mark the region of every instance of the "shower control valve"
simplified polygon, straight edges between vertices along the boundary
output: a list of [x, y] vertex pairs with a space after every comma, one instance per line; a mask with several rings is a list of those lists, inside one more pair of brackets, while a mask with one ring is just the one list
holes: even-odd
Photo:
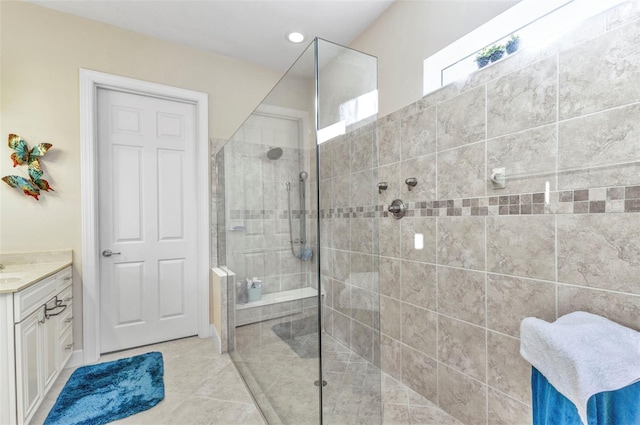
[[406, 215], [406, 207], [404, 203], [401, 199], [395, 199], [388, 208], [388, 211], [392, 214], [394, 218], [399, 219], [400, 219]]
[[409, 192], [410, 191], [411, 191], [413, 187], [415, 187], [417, 184], [418, 183], [417, 178], [413, 177], [412, 177], [405, 179], [405, 183], [407, 184]]
[[382, 194], [383, 191], [388, 189], [388, 183], [386, 182], [379, 182], [377, 185], [379, 192], [379, 194]]

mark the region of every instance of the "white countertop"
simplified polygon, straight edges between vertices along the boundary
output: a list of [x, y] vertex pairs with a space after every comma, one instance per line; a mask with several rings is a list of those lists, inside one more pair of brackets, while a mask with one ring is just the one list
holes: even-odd
[[[9, 265], [0, 271], [0, 294], [17, 292], [24, 289], [37, 282], [58, 272], [71, 265], [71, 261], [57, 261], [59, 262], [17, 265]], [[8, 282], [3, 281], [8, 277], [15, 278], [19, 280], [12, 280]]]
[[[0, 294], [17, 292], [72, 265], [71, 255], [71, 251], [61, 251], [50, 253], [32, 253], [10, 254], [0, 254], [0, 264], [4, 264], [4, 268], [0, 270]], [[37, 261], [40, 257], [42, 261]]]

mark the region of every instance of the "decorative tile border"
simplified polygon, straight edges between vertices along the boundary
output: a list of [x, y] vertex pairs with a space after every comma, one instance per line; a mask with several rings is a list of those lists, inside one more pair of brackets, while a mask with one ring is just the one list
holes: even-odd
[[[615, 186], [617, 187], [582, 189], [549, 192], [549, 203], [545, 205], [545, 194], [541, 192], [531, 193], [431, 201], [411, 202], [406, 203], [407, 209], [407, 216], [485, 216], [551, 214], [580, 214], [625, 213], [640, 212], [640, 186]], [[330, 209], [320, 211], [320, 218], [357, 218], [386, 217], [390, 216], [385, 205], [363, 207]]]
[[[406, 203], [407, 216], [435, 217], [440, 216], [488, 216], [511, 215], [562, 214], [581, 214], [626, 213], [640, 212], [640, 186], [617, 186], [609, 187], [549, 192], [549, 203], [545, 205], [545, 194], [541, 192], [531, 193], [429, 201], [411, 202]], [[388, 217], [387, 205], [371, 205], [365, 206], [334, 208], [319, 211], [320, 218], [363, 218]], [[277, 219], [288, 219], [288, 210], [230, 210], [230, 220]], [[300, 219], [302, 210], [292, 210], [292, 219]], [[309, 218], [318, 218], [316, 211], [304, 211]]]

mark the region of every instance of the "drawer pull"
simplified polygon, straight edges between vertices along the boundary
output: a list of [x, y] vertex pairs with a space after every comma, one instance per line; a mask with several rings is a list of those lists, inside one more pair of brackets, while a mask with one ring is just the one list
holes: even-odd
[[71, 350], [73, 347], [73, 343], [69, 343], [71, 344], [67, 344], [65, 347], [65, 350]]
[[68, 281], [72, 279], [72, 276], [68, 276], [62, 279], [65, 281]]
[[66, 323], [71, 323], [73, 319], [73, 317], [70, 317], [66, 319], [63, 321]]
[[[48, 308], [44, 304], [45, 310], [45, 318], [48, 319], [52, 317], [57, 316], [64, 312], [68, 306], [68, 305], [64, 304], [63, 305], [61, 300], [56, 300], [56, 305], [52, 308]], [[59, 309], [61, 310], [56, 310]]]
[[63, 302], [64, 300], [64, 302], [68, 302], [72, 300], [74, 298], [70, 297], [66, 297], [68, 298], [64, 298]]

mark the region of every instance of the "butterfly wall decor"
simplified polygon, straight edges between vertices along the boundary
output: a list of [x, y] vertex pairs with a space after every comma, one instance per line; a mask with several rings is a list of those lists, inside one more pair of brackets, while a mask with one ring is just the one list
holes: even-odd
[[27, 165], [29, 178], [13, 175], [7, 175], [1, 179], [11, 187], [22, 189], [24, 194], [39, 200], [41, 190], [46, 192], [55, 190], [50, 185], [47, 180], [42, 179], [43, 173], [40, 163], [39, 158], [45, 155], [52, 146], [50, 143], [42, 143], [37, 145], [33, 148], [29, 149], [26, 140], [15, 134], [9, 134], [8, 141], [9, 147], [15, 151], [11, 155], [14, 167], [21, 165]]

